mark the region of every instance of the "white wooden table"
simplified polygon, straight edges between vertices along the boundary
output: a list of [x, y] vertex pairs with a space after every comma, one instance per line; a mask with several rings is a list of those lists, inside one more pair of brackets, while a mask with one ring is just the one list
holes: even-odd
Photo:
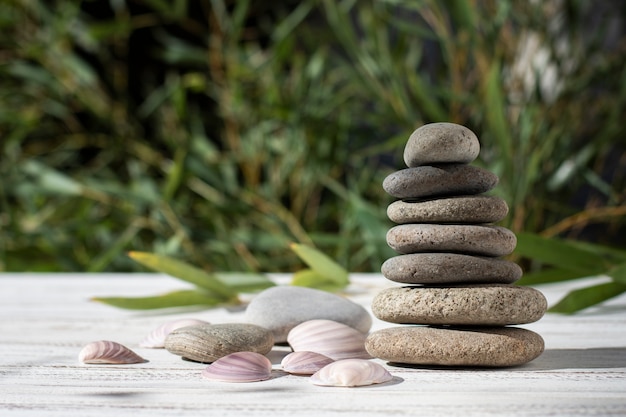
[[[361, 388], [314, 387], [306, 377], [283, 375], [278, 364], [288, 348], [278, 347], [269, 355], [275, 366], [275, 378], [262, 382], [242, 384], [210, 382], [199, 377], [205, 365], [184, 361], [164, 350], [137, 348], [138, 342], [147, 332], [163, 321], [179, 317], [199, 317], [214, 323], [243, 321], [243, 309], [218, 309], [187, 312], [140, 312], [121, 310], [89, 301], [89, 297], [100, 295], [149, 295], [185, 287], [185, 283], [163, 275], [141, 274], [98, 275], [62, 274], [47, 275], [19, 274], [0, 274], [0, 416], [116, 416], [315, 416], [538, 416], [626, 416], [626, 297], [619, 297], [575, 317], [548, 314], [539, 322], [524, 326], [541, 334], [546, 342], [546, 352], [534, 361], [521, 367], [506, 369], [423, 369], [391, 367], [381, 361], [395, 377], [391, 383]], [[150, 362], [137, 365], [85, 365], [78, 362], [77, 355], [83, 344], [100, 339], [115, 340], [132, 348]], [[393, 285], [378, 275], [353, 275], [349, 296], [368, 308], [374, 294], [381, 289]], [[571, 283], [538, 287], [553, 304], [569, 289], [589, 284], [590, 279]], [[374, 330], [391, 325], [374, 319]], [[287, 277], [276, 275], [278, 283]]]

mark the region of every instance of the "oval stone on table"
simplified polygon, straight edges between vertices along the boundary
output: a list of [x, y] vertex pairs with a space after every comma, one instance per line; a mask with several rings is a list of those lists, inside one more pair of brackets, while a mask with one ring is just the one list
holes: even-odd
[[402, 199], [418, 198], [447, 195], [472, 195], [486, 192], [494, 188], [498, 182], [498, 177], [494, 173], [479, 167], [469, 165], [449, 164], [451, 165], [424, 166], [409, 168], [393, 172], [383, 180], [383, 189], [391, 196]]
[[397, 224], [414, 223], [495, 223], [505, 218], [508, 213], [508, 205], [502, 198], [491, 196], [473, 195], [475, 196], [465, 196], [444, 198], [422, 201], [412, 201], [398, 200], [389, 205], [387, 209], [388, 218]]
[[366, 349], [372, 356], [397, 364], [496, 367], [504, 367], [522, 365], [538, 357], [544, 351], [544, 342], [541, 336], [527, 329], [511, 327], [459, 329], [418, 326], [399, 326], [379, 330], [370, 334], [366, 340]]
[[415, 253], [391, 257], [383, 263], [381, 269], [382, 274], [389, 280], [402, 283], [417, 284], [477, 283], [502, 283], [509, 284], [521, 279], [523, 271], [516, 263], [502, 259], [451, 253]]
[[480, 146], [477, 136], [469, 129], [461, 125], [443, 122], [444, 123], [433, 123], [425, 125], [415, 130], [410, 136], [405, 147], [403, 156], [405, 162], [408, 167], [414, 167], [439, 163], [469, 163], [475, 160], [479, 154]]
[[224, 324], [210, 324], [190, 326], [177, 329], [170, 333], [165, 340], [165, 348], [170, 352], [189, 360], [206, 363], [212, 362], [222, 357], [235, 352], [248, 351], [264, 354], [270, 352], [274, 344], [274, 340], [271, 331], [256, 325], [243, 323], [226, 323]]
[[506, 228], [498, 226], [474, 225], [409, 224], [402, 224], [389, 229], [386, 236], [386, 241], [391, 248], [400, 253], [405, 254], [424, 252], [453, 252], [497, 257], [507, 255], [513, 252], [517, 243], [515, 234]]
[[372, 301], [372, 312], [379, 319], [387, 322], [403, 324], [457, 325], [500, 326], [531, 323], [537, 321], [544, 315], [547, 308], [547, 301], [541, 292], [533, 288], [510, 285], [491, 284], [445, 287], [399, 287], [386, 289], [377, 294]]
[[339, 322], [349, 326], [363, 333], [367, 333], [372, 325], [372, 317], [364, 307], [345, 298], [328, 292], [309, 288], [294, 286], [276, 286], [265, 290], [255, 296], [249, 304], [246, 310], [245, 317], [246, 321], [263, 327], [272, 331], [276, 343], [287, 342], [287, 335], [292, 328], [306, 321], [318, 319], [324, 319]]

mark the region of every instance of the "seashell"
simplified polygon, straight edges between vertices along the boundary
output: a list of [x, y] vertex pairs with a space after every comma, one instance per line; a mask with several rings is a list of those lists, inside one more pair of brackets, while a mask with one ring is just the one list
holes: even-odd
[[128, 348], [116, 342], [103, 340], [89, 343], [81, 350], [78, 357], [79, 361], [89, 364], [130, 364], [148, 362], [146, 360]]
[[352, 358], [368, 359], [372, 357], [367, 353], [364, 346], [366, 335], [344, 324], [330, 320], [321, 319], [305, 321], [298, 325], [291, 330], [286, 338], [293, 351], [309, 351], [319, 353], [335, 360]]
[[226, 382], [248, 382], [261, 381], [269, 379], [271, 375], [272, 364], [268, 358], [261, 354], [254, 352], [237, 352], [225, 356], [218, 359], [203, 370], [201, 375], [205, 378], [217, 381]]
[[282, 359], [281, 364], [284, 371], [292, 374], [307, 375], [312, 375], [320, 369], [334, 361], [334, 360], [326, 356], [316, 352], [304, 351], [297, 351], [289, 354]]
[[384, 367], [377, 363], [362, 359], [344, 359], [332, 363], [324, 367], [311, 376], [310, 380], [314, 385], [328, 386], [351, 387], [362, 386], [382, 383], [390, 381], [393, 377]]
[[160, 325], [147, 335], [139, 344], [140, 347], [145, 348], [164, 348], [165, 340], [169, 333], [179, 328], [200, 324], [210, 324], [207, 322], [202, 320], [190, 318], [183, 318], [185, 319], [180, 319], [169, 321]]

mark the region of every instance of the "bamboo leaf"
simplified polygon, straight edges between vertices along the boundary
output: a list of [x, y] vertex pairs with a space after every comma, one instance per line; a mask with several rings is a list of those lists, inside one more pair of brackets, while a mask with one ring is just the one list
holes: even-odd
[[253, 292], [265, 289], [277, 285], [263, 274], [251, 273], [223, 272], [217, 272], [213, 275], [225, 284], [239, 292]]
[[[189, 306], [198, 305], [213, 307], [224, 303], [224, 299], [201, 290], [180, 290], [160, 295], [141, 297], [94, 297], [90, 300], [103, 303], [120, 308], [138, 310], [142, 310]], [[230, 303], [235, 303], [235, 300], [231, 300]]]
[[609, 270], [606, 274], [611, 277], [614, 281], [614, 282], [626, 285], [626, 263], [622, 263], [622, 264], [616, 266]]
[[564, 269], [568, 269], [582, 275], [591, 275], [602, 273], [607, 267], [605, 258], [597, 254], [582, 248], [565, 240], [553, 238], [545, 238], [535, 234], [525, 233], [518, 233], [517, 240], [516, 254], [530, 258], [551, 265]]
[[581, 275], [569, 269], [561, 268], [548, 268], [540, 271], [528, 273], [523, 276], [516, 284], [519, 285], [532, 285], [548, 283], [557, 282], [575, 279], [584, 278], [588, 276], [587, 274]]
[[324, 281], [329, 281], [341, 286], [346, 286], [349, 282], [348, 272], [342, 267], [328, 256], [314, 248], [306, 245], [293, 243], [289, 246], [300, 258], [304, 262], [321, 277], [323, 277]]
[[131, 258], [145, 266], [156, 271], [165, 273], [172, 276], [193, 284], [199, 287], [212, 292], [223, 301], [228, 301], [236, 297], [236, 292], [234, 289], [223, 282], [214, 275], [206, 272], [201, 269], [167, 256], [159, 255], [143, 252], [132, 251], [128, 254]]
[[345, 287], [345, 285], [340, 285], [333, 281], [326, 278], [318, 273], [318, 272], [311, 269], [304, 269], [295, 273], [291, 281], [291, 285], [312, 288], [318, 289], [331, 292], [335, 292], [339, 291]]
[[626, 291], [626, 284], [615, 282], [608, 282], [572, 291], [569, 293], [555, 305], [547, 311], [559, 313], [571, 314], [579, 311], [619, 295]]

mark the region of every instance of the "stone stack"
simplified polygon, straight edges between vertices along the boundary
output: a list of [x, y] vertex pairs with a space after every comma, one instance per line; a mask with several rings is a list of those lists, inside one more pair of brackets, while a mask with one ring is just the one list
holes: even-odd
[[515, 366], [531, 361], [542, 353], [545, 345], [541, 336], [529, 330], [512, 326], [538, 321], [547, 310], [546, 298], [537, 290], [512, 284], [522, 276], [522, 270], [516, 263], [500, 258], [513, 252], [517, 237], [509, 230], [494, 224], [508, 215], [508, 205], [499, 197], [484, 195], [498, 184], [498, 176], [472, 164], [481, 150], [477, 136], [466, 127], [450, 123], [435, 123], [421, 126], [410, 136], [404, 151], [404, 160], [408, 168], [392, 173], [384, 180], [383, 187], [387, 193], [398, 199], [388, 207], [388, 217], [398, 225], [387, 231], [387, 244], [401, 255], [388, 259], [382, 266], [382, 273], [387, 279], [407, 285], [389, 288], [378, 294], [372, 302], [372, 312], [380, 320], [401, 325], [376, 331], [367, 336], [366, 348], [372, 356], [398, 364], [462, 366]]

